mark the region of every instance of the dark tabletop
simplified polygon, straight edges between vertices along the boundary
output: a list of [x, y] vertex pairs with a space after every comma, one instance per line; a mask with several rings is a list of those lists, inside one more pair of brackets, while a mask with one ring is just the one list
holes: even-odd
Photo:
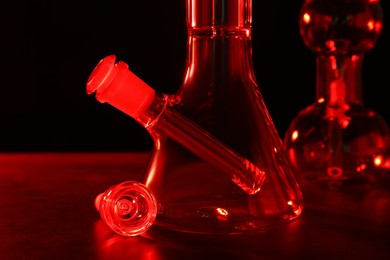
[[173, 234], [152, 228], [148, 233], [142, 236], [127, 238], [115, 234], [103, 223], [94, 207], [94, 200], [97, 195], [111, 186], [127, 180], [142, 181], [149, 157], [149, 153], [2, 153], [0, 157], [0, 259], [172, 259], [371, 259], [390, 259], [390, 187], [376, 184], [345, 190], [321, 190], [304, 192], [305, 208], [301, 217], [288, 225], [250, 236], [238, 236], [218, 238], [204, 237], [200, 238], [182, 234]]

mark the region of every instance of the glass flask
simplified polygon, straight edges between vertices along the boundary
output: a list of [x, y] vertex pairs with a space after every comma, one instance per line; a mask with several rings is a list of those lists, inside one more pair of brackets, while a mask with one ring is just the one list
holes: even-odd
[[[303, 207], [302, 195], [280, 138], [264, 103], [253, 72], [251, 38], [252, 4], [251, 0], [187, 0], [186, 5], [188, 36], [186, 73], [182, 84], [173, 96], [151, 94], [151, 89], [133, 92], [115, 89], [99, 90], [100, 84], [89, 83], [89, 92], [97, 91], [97, 99], [102, 102], [108, 102], [134, 118], [146, 128], [153, 138], [155, 144], [143, 184], [152, 192], [159, 206], [153, 228], [196, 234], [218, 235], [231, 234], [239, 234], [263, 231], [278, 225], [290, 223], [301, 215]], [[260, 189], [245, 189], [231, 172], [239, 162], [250, 162], [238, 176], [247, 184], [258, 179], [250, 176], [259, 169], [261, 173]], [[98, 82], [112, 81], [115, 73], [93, 75], [91, 79], [98, 78]], [[140, 88], [144, 89], [144, 84], [135, 79]], [[159, 104], [163, 104], [166, 108], [159, 108]], [[192, 142], [194, 147], [188, 144]]]
[[383, 15], [379, 0], [306, 0], [302, 6], [299, 21], [300, 33], [307, 47], [316, 53], [316, 98], [315, 102], [299, 112], [293, 120], [285, 134], [284, 141], [285, 149], [295, 171], [296, 177], [302, 188], [315, 187], [335, 188], [351, 183], [366, 184], [376, 180], [390, 168], [388, 159], [389, 149], [389, 126], [380, 115], [363, 104], [362, 85], [362, 68], [364, 55], [375, 45], [383, 27]]
[[155, 145], [144, 183], [153, 193], [160, 204], [154, 227], [183, 232], [202, 234], [231, 234], [261, 231], [277, 225], [288, 223], [300, 216], [303, 206], [302, 197], [281, 141], [266, 107], [256, 82], [252, 64], [251, 42], [252, 0], [186, 0], [187, 33], [187, 64], [183, 83], [175, 94], [176, 103], [174, 109], [216, 137], [266, 173], [266, 178], [260, 191], [253, 195], [246, 193], [228, 178], [221, 177], [220, 170], [187, 149], [173, 139], [162, 133], [157, 131], [152, 134]]

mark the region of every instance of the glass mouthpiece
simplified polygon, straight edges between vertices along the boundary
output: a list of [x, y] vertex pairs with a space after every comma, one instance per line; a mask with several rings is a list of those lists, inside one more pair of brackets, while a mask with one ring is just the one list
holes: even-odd
[[98, 195], [95, 200], [95, 207], [99, 212], [102, 219], [112, 230], [121, 235], [130, 237], [140, 235], [147, 231], [153, 224], [157, 214], [157, 202], [151, 191], [144, 184], [134, 181], [127, 181], [111, 187], [103, 193]]
[[116, 63], [116, 55], [110, 55], [101, 60], [90, 75], [87, 82], [87, 94], [96, 93], [96, 99], [103, 103], [107, 102], [115, 105], [118, 109], [135, 118], [137, 118], [143, 114], [150, 106], [155, 96], [155, 91], [128, 69], [128, 65], [125, 63], [120, 61]]

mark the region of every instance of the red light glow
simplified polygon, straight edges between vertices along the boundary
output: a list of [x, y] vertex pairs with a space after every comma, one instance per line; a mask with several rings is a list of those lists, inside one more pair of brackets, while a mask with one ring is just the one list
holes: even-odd
[[374, 159], [374, 162], [375, 166], [379, 167], [382, 163], [382, 159], [383, 160], [381, 155], [378, 156], [377, 155]]
[[[330, 56], [329, 58], [331, 63], [331, 67], [333, 71], [337, 70], [337, 61], [335, 56]], [[326, 43], [329, 48], [333, 50], [334, 49], [336, 48], [334, 47], [335, 45], [333, 41], [329, 41]], [[329, 47], [328, 45], [329, 42]]]
[[375, 32], [379, 34], [381, 32], [382, 28], [383, 27], [382, 22], [375, 22], [375, 27], [374, 25], [375, 29]]
[[216, 208], [216, 212], [218, 215], [216, 216], [218, 220], [222, 221], [226, 221], [228, 219], [228, 215], [229, 215], [228, 211], [222, 208]]
[[349, 119], [350, 118], [346, 117], [347, 119], [340, 120], [342, 121], [340, 122], [342, 127], [345, 128], [349, 125]]
[[334, 166], [332, 167], [328, 167], [327, 171], [328, 175], [335, 178], [340, 177], [342, 176], [343, 172], [343, 171], [340, 167]]
[[374, 24], [375, 24], [373, 20], [371, 20], [367, 22], [367, 26], [370, 31], [374, 29]]
[[[145, 238], [133, 237], [130, 240], [126, 237], [120, 236], [112, 232], [103, 221], [100, 220], [95, 222], [94, 228], [95, 247], [97, 248], [99, 255], [104, 259], [119, 259], [124, 257], [135, 259], [142, 259], [149, 260], [162, 259], [163, 255], [161, 251], [152, 243], [145, 243]], [[126, 257], [131, 255], [133, 257]]]
[[222, 208], [217, 208], [216, 210], [218, 213], [219, 214], [222, 216], [227, 216], [228, 215], [228, 211]]
[[304, 13], [302, 17], [305, 24], [309, 24], [311, 19], [310, 15], [308, 13]]
[[332, 51], [335, 51], [336, 50], [335, 43], [333, 40], [330, 40], [326, 41], [325, 45]]
[[367, 165], [363, 163], [364, 164], [360, 164], [362, 165], [356, 167], [356, 171], [359, 172], [364, 171], [367, 167]]
[[294, 141], [298, 138], [298, 134], [299, 134], [297, 130], [295, 130], [292, 134], [292, 138], [291, 136], [292, 140], [293, 141]]
[[387, 158], [382, 164], [382, 168], [385, 169], [390, 169], [390, 158]]
[[359, 61], [360, 60], [360, 56], [358, 55], [352, 55], [352, 61], [355, 62]]
[[346, 86], [344, 80], [341, 76], [340, 78], [333, 80], [330, 85], [330, 98], [329, 102], [332, 104], [339, 104], [344, 103], [345, 99], [346, 93], [345, 94]]

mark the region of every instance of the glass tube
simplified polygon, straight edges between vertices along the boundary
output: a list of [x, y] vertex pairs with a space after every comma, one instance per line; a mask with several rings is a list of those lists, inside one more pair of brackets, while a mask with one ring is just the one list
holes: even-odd
[[87, 84], [87, 93], [90, 94], [96, 92], [96, 98], [102, 103], [106, 102], [134, 118], [152, 134], [162, 133], [170, 137], [201, 158], [228, 175], [229, 178], [248, 194], [254, 194], [260, 191], [265, 179], [265, 172], [257, 167], [247, 159], [242, 157], [221, 142], [212, 135], [176, 111], [170, 108], [175, 105], [175, 98], [168, 95], [156, 92], [131, 72], [126, 64], [122, 62], [115, 63], [116, 56], [112, 55], [101, 60], [92, 73]]

